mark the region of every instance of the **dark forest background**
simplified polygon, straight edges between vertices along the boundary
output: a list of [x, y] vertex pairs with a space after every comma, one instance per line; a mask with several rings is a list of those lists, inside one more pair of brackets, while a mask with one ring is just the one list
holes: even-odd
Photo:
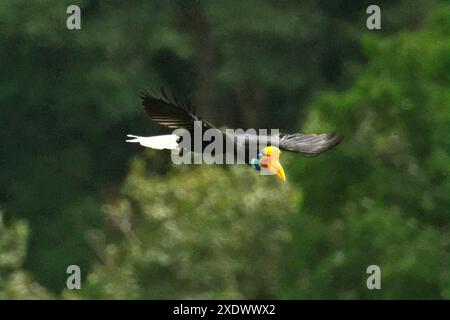
[[[445, 1], [423, 0], [334, 1], [292, 0], [199, 1], [2, 0], [0, 10], [0, 299], [78, 298], [173, 299], [181, 298], [374, 299], [450, 299], [450, 7]], [[140, 105], [139, 91], [162, 86], [194, 104], [198, 113], [212, 123], [233, 128], [277, 128], [285, 132], [339, 132], [347, 137], [338, 148], [316, 159], [282, 153], [288, 182], [282, 185], [273, 177], [264, 177], [245, 167], [173, 166], [168, 152], [158, 152], [123, 142], [126, 134], [152, 135], [170, 132], [148, 121]], [[82, 12], [81, 30], [66, 30], [66, 7], [78, 3]], [[83, 279], [81, 290], [66, 290], [67, 265], [80, 265]], [[380, 6], [382, 30], [366, 29], [366, 8], [372, 3]], [[381, 267], [382, 290], [368, 290], [366, 267], [373, 264]]]

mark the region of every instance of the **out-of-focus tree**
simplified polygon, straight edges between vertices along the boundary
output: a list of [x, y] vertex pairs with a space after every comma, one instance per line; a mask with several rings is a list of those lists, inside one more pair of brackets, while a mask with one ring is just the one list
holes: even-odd
[[[295, 180], [304, 194], [300, 218], [294, 222], [295, 230], [291, 250], [285, 254], [289, 257], [290, 272], [285, 273], [289, 298], [450, 298], [450, 256], [449, 252], [450, 198], [450, 7], [445, 6], [430, 16], [426, 28], [413, 32], [404, 32], [386, 39], [371, 35], [364, 38], [364, 44], [369, 60], [368, 66], [349, 90], [342, 93], [328, 93], [321, 95], [313, 105], [307, 122], [306, 131], [325, 131], [331, 128], [347, 133], [344, 142], [333, 152], [316, 159], [297, 161], [286, 170], [296, 176]], [[368, 291], [365, 284], [367, 265], [379, 265], [382, 273], [382, 290]]]
[[223, 298], [275, 298], [281, 296], [279, 276], [283, 273], [285, 263], [281, 248], [291, 239], [286, 221], [293, 214], [299, 195], [287, 185], [282, 185], [272, 176], [261, 176], [247, 168], [234, 168], [226, 170], [210, 166], [180, 170], [165, 177], [146, 174], [145, 163], [136, 159], [123, 190], [123, 196], [105, 207], [106, 218], [118, 233], [91, 232], [92, 246], [98, 254], [99, 261], [88, 276], [80, 294], [66, 291], [65, 298], [138, 298], [153, 299], [196, 298], [200, 299]]
[[19, 221], [12, 223], [8, 228], [3, 221], [3, 215], [0, 211], [0, 300], [13, 299], [47, 299], [52, 298], [42, 286], [32, 281], [30, 274], [22, 269], [23, 260], [26, 254], [28, 227], [24, 222]]

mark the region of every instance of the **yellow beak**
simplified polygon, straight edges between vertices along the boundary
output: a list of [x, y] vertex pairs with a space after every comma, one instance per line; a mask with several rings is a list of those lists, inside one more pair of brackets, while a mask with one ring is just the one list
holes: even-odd
[[273, 160], [269, 162], [268, 168], [275, 174], [276, 174], [281, 181], [284, 182], [286, 181], [286, 178], [284, 170], [282, 166], [278, 160]]

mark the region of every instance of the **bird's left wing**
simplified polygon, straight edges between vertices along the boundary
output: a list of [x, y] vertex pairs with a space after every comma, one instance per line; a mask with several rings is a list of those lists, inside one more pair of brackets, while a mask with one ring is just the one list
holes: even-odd
[[154, 121], [169, 128], [184, 128], [188, 130], [193, 130], [195, 121], [203, 121], [203, 128], [214, 128], [213, 126], [194, 114], [194, 113], [187, 104], [178, 102], [176, 98], [170, 99], [163, 89], [161, 89], [162, 97], [157, 97], [156, 95], [146, 92], [142, 92], [141, 97], [144, 108], [149, 117]]

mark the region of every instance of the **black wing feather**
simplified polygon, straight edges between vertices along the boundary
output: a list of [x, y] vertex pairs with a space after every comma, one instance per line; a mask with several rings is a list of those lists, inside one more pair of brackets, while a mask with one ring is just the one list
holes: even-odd
[[279, 148], [283, 150], [295, 152], [307, 156], [316, 156], [334, 147], [342, 141], [342, 137], [334, 134], [298, 134], [281, 134], [279, 141]]
[[169, 128], [184, 128], [188, 130], [193, 130], [194, 126], [194, 121], [202, 121], [205, 128], [213, 128], [213, 126], [194, 114], [186, 103], [181, 103], [174, 97], [170, 98], [163, 88], [161, 88], [161, 98], [152, 93], [144, 92], [141, 93], [142, 105], [143, 105], [148, 116], [154, 121]]
[[[169, 128], [184, 128], [191, 131], [193, 130], [195, 121], [202, 121], [204, 129], [215, 127], [194, 114], [190, 107], [190, 104], [180, 103], [175, 97], [171, 99], [162, 87], [161, 92], [162, 98], [153, 93], [141, 92], [142, 103], [146, 112], [152, 120], [160, 124]], [[332, 134], [281, 134], [278, 141], [280, 149], [294, 152], [309, 156], [316, 156], [334, 147], [341, 142], [342, 137]]]

